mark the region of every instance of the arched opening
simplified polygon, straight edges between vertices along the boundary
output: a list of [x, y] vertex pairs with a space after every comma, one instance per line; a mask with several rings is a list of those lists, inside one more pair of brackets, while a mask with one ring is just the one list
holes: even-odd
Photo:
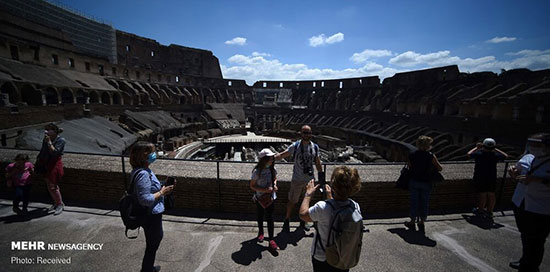
[[82, 89], [78, 89], [76, 92], [76, 103], [81, 104], [86, 104], [87, 96], [87, 95]]
[[74, 103], [74, 99], [72, 91], [68, 89], [63, 89], [61, 93], [61, 99], [63, 104], [72, 104]]
[[110, 105], [111, 104], [110, 97], [108, 93], [109, 92], [103, 92], [101, 96], [101, 103], [104, 104]]
[[19, 95], [15, 86], [12, 82], [6, 82], [0, 87], [1, 93], [7, 94], [9, 99], [9, 103], [13, 104], [17, 104], [15, 103], [19, 102]]
[[89, 93], [90, 103], [99, 103], [99, 95], [96, 91], [92, 91]]
[[121, 98], [120, 94], [116, 93], [115, 92], [112, 96], [113, 100], [113, 104], [116, 105], [120, 105], [121, 103]]
[[51, 87], [49, 87], [45, 89], [44, 93], [46, 100], [46, 105], [55, 105], [59, 104], [58, 95], [58, 94], [55, 88]]
[[180, 96], [179, 103], [180, 104], [186, 104], [186, 97], [184, 96]]
[[30, 85], [24, 85], [21, 89], [21, 101], [31, 106], [39, 106], [43, 105], [42, 96], [42, 92], [38, 90], [35, 89], [34, 86]]

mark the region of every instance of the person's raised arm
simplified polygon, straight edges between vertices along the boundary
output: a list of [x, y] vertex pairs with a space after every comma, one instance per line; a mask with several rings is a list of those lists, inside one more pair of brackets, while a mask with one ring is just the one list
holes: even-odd
[[308, 183], [306, 187], [306, 192], [299, 210], [299, 216], [301, 220], [307, 222], [311, 222], [313, 221], [309, 213], [309, 205], [314, 192], [320, 186], [318, 185], [314, 185], [314, 181], [313, 179], [308, 182]]
[[434, 166], [435, 166], [439, 173], [440, 172], [442, 171], [442, 166], [438, 160], [435, 154], [433, 154], [433, 157], [432, 162]]
[[274, 160], [279, 160], [284, 159], [290, 157], [291, 153], [287, 150], [284, 151], [280, 153], [278, 153], [274, 156]]
[[469, 151], [468, 152], [467, 154], [470, 158], [471, 156], [471, 155], [482, 147], [482, 144], [481, 143], [477, 143], [476, 146]]

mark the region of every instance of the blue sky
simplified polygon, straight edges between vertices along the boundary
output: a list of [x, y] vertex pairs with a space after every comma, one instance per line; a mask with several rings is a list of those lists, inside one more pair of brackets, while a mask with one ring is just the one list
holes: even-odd
[[541, 0], [511, 1], [506, 0], [448, 1], [359, 1], [351, 0], [329, 1], [269, 1], [265, 0], [249, 1], [205, 0], [197, 1], [158, 0], [154, 1], [132, 0], [106, 1], [60, 0], [65, 4], [86, 14], [109, 21], [118, 29], [156, 40], [162, 44], [174, 44], [210, 50], [219, 58], [224, 78], [245, 79], [249, 85], [258, 80], [326, 79], [377, 75], [384, 79], [398, 72], [455, 64], [464, 72], [490, 71], [498, 72], [502, 69], [526, 68], [537, 70], [550, 68], [550, 1]]

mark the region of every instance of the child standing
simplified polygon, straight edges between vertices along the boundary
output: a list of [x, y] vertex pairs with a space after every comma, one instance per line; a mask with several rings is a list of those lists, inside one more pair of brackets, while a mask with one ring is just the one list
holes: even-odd
[[[31, 175], [34, 175], [34, 166], [29, 160], [29, 155], [19, 154], [15, 158], [15, 162], [10, 164], [6, 168], [6, 178], [8, 188], [13, 186], [15, 190], [15, 194], [13, 202], [13, 211], [19, 215], [23, 215], [27, 213], [29, 209], [27, 209], [30, 197], [31, 183]], [[19, 203], [22, 199], [23, 204], [22, 211], [19, 207]]]

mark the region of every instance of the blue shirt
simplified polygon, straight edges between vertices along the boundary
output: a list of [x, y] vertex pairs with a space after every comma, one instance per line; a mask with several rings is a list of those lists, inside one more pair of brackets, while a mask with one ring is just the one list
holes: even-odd
[[164, 212], [164, 196], [162, 196], [155, 201], [154, 194], [160, 191], [161, 187], [160, 182], [155, 175], [150, 169], [146, 168], [146, 169], [139, 168], [137, 169], [133, 169], [131, 173], [131, 177], [134, 177], [135, 173], [135, 184], [134, 191], [136, 194], [139, 204], [145, 207], [147, 207], [151, 214], [159, 214]]

